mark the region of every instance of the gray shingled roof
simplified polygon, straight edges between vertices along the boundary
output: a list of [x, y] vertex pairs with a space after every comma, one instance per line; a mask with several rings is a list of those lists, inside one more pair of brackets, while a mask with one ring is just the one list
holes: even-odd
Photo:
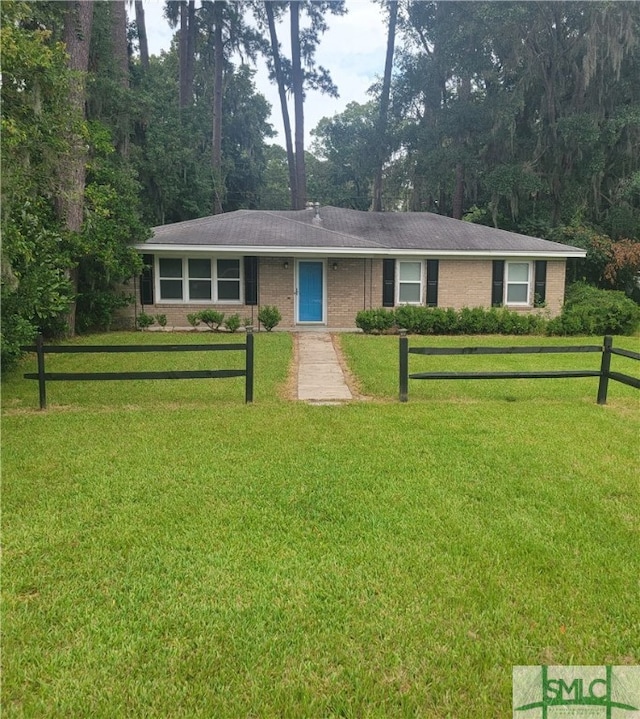
[[581, 249], [524, 235], [470, 223], [431, 213], [379, 213], [324, 206], [319, 209], [320, 222], [314, 220], [315, 210], [285, 211], [243, 210], [153, 228], [153, 235], [146, 246], [177, 246], [241, 248], [258, 252], [274, 248], [327, 251], [333, 249], [344, 251], [351, 249], [360, 254], [369, 250], [376, 254], [398, 251], [493, 253], [528, 252], [562, 256], [585, 253]]

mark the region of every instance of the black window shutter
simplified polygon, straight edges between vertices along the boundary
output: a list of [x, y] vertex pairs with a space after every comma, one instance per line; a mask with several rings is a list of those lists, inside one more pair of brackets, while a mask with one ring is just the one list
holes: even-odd
[[439, 264], [439, 260], [427, 260], [427, 291], [426, 298], [427, 306], [438, 307], [438, 286]]
[[153, 277], [154, 255], [152, 254], [144, 254], [142, 258], [144, 266], [140, 279], [140, 300], [142, 305], [152, 305], [154, 302], [154, 281]]
[[249, 306], [258, 305], [258, 256], [245, 256], [244, 259], [245, 304]]
[[493, 260], [492, 287], [492, 300], [491, 302], [492, 306], [500, 306], [503, 304], [504, 290], [504, 270], [505, 262], [501, 260]]
[[546, 300], [546, 285], [547, 261], [543, 260], [535, 261], [535, 273], [534, 296], [534, 306], [538, 307], [543, 305]]
[[383, 292], [382, 301], [383, 307], [394, 307], [395, 291], [395, 259], [383, 259]]

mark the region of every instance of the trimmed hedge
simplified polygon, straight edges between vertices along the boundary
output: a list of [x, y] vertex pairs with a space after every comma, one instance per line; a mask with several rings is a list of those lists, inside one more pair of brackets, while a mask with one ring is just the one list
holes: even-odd
[[640, 326], [640, 306], [622, 291], [604, 290], [582, 283], [576, 283], [568, 288], [566, 299], [560, 316], [548, 322], [547, 333], [553, 335], [573, 335], [577, 334], [598, 335], [612, 334], [631, 335]]
[[525, 335], [547, 334], [552, 335], [579, 335], [632, 334], [640, 324], [640, 307], [622, 292], [602, 290], [580, 283], [569, 288], [566, 301], [560, 316], [550, 320], [542, 314], [524, 314], [504, 308], [464, 308], [460, 310], [407, 305], [392, 309], [383, 308], [361, 311], [356, 314], [356, 326], [368, 334], [380, 334], [406, 329], [408, 333], [425, 335], [484, 334]]

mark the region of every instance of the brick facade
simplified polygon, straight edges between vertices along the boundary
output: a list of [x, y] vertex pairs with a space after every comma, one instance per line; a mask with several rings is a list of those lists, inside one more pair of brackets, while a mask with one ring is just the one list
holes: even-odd
[[[355, 317], [358, 310], [382, 307], [382, 258], [324, 258], [326, 298], [326, 326], [330, 328], [355, 328]], [[488, 259], [445, 259], [439, 261], [438, 306], [459, 309], [463, 307], [491, 307], [492, 261]], [[283, 316], [279, 328], [294, 328], [296, 324], [296, 306], [295, 281], [297, 264], [294, 257], [261, 257], [259, 261], [259, 305], [276, 305]], [[165, 314], [168, 327], [188, 327], [187, 314], [206, 308], [213, 308], [229, 315], [237, 313], [257, 327], [258, 307], [241, 304], [210, 304], [158, 303], [141, 307], [138, 287], [135, 307], [128, 307], [121, 317], [122, 325], [133, 326], [134, 316], [144, 310], [148, 315]], [[565, 275], [565, 259], [547, 261], [546, 306], [544, 310], [533, 310], [533, 281], [531, 285], [529, 305], [513, 308], [521, 312], [543, 311], [554, 317], [560, 312], [564, 297]], [[425, 299], [426, 282], [423, 282], [423, 303]], [[124, 290], [131, 293], [133, 288], [130, 283]]]

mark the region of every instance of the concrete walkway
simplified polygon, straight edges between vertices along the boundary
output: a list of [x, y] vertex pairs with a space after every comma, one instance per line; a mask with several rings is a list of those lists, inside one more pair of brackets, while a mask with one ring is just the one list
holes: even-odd
[[298, 347], [298, 368], [297, 387], [298, 399], [311, 402], [324, 403], [342, 402], [353, 398], [352, 394], [348, 387], [342, 370], [330, 334], [323, 332], [302, 332], [297, 335]]

